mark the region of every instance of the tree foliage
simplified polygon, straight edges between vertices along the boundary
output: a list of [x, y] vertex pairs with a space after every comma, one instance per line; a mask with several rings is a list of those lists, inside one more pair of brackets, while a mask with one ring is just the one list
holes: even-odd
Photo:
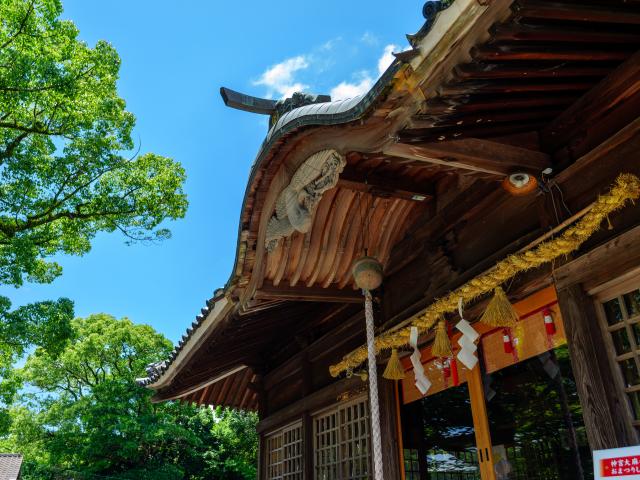
[[10, 418], [6, 406], [11, 404], [21, 385], [21, 377], [15, 374], [13, 367], [16, 361], [23, 357], [30, 347], [36, 346], [49, 355], [55, 356], [62, 351], [71, 332], [71, 321], [73, 317], [73, 305], [71, 301], [63, 298], [56, 301], [45, 301], [23, 306], [11, 311], [11, 302], [5, 297], [0, 296], [0, 433], [7, 431], [10, 423]]
[[[80, 255], [89, 251], [92, 239], [99, 232], [121, 231], [129, 241], [167, 238], [169, 232], [161, 225], [164, 220], [184, 217], [187, 204], [182, 188], [185, 178], [184, 169], [173, 160], [151, 153], [140, 155], [125, 154], [134, 147], [131, 136], [135, 121], [116, 89], [120, 64], [116, 51], [106, 42], [100, 41], [92, 48], [78, 39], [78, 31], [72, 22], [60, 20], [62, 6], [60, 0], [1, 0], [0, 5], [0, 285], [21, 286], [24, 281], [49, 282], [61, 274], [61, 267], [50, 258], [60, 253]], [[51, 355], [59, 351], [73, 315], [71, 302], [66, 299], [36, 303], [11, 311], [9, 299], [0, 296], [0, 433], [8, 426], [5, 407], [19, 387], [19, 380], [12, 372], [12, 364], [31, 348], [40, 347]]]
[[135, 325], [127, 319], [118, 320], [104, 313], [72, 321], [72, 339], [58, 355], [52, 355], [41, 348], [30, 355], [21, 373], [29, 386], [29, 390], [11, 411], [13, 418], [11, 433], [0, 447], [21, 452], [26, 456], [25, 479], [87, 478], [152, 479], [254, 479], [257, 442], [255, 431], [255, 415], [220, 409], [214, 410], [175, 403], [152, 404], [150, 400], [151, 392], [135, 383], [135, 378], [144, 374], [145, 365], [169, 353], [172, 344], [147, 325]]
[[152, 153], [129, 156], [122, 154], [134, 147], [131, 136], [135, 121], [115, 89], [121, 61], [112, 46], [101, 40], [92, 49], [78, 39], [78, 31], [72, 22], [59, 19], [62, 8], [60, 0], [3, 0], [0, 4], [0, 155], [0, 283], [19, 286], [25, 281], [49, 282], [62, 272], [58, 264], [45, 260], [56, 253], [83, 254], [90, 250], [90, 240], [100, 231], [121, 231], [130, 240], [164, 239], [170, 233], [159, 225], [165, 220], [184, 217], [187, 203], [182, 188], [185, 177], [183, 168], [173, 160]]

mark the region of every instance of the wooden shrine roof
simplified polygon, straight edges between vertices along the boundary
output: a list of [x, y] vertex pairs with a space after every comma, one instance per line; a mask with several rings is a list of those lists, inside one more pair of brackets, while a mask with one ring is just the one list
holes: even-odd
[[4, 453], [0, 453], [0, 480], [18, 480], [20, 477], [20, 472], [23, 459], [21, 454]]
[[[318, 103], [293, 109], [276, 119], [253, 163], [241, 214], [236, 262], [228, 284], [210, 300], [168, 360], [151, 367], [148, 378], [141, 382], [157, 391], [157, 399], [180, 398], [195, 402], [254, 408], [258, 399], [250, 387], [263, 369], [295, 352], [296, 338], [321, 337], [358, 311], [359, 295], [352, 282], [350, 267], [365, 247], [384, 264], [386, 275], [399, 270], [411, 257], [402, 243], [426, 217], [431, 219], [422, 239], [448, 229], [447, 217], [434, 213], [457, 206], [458, 219], [482, 215], [480, 196], [490, 199], [507, 173], [525, 171], [537, 176], [548, 167], [556, 175], [634, 119], [640, 109], [640, 2], [636, 0], [493, 0], [488, 2], [457, 0], [439, 12], [428, 12], [427, 21], [417, 34], [407, 36], [412, 48], [400, 54], [368, 94], [350, 100]], [[305, 158], [322, 149], [333, 149], [343, 154], [347, 162], [336, 186], [321, 197], [308, 232], [297, 232], [279, 241], [270, 251], [265, 248], [265, 231], [279, 196]], [[471, 187], [478, 200], [464, 200]]]

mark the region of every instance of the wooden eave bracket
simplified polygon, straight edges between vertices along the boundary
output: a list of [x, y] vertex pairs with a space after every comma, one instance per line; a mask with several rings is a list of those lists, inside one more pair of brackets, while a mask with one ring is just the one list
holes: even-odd
[[343, 303], [362, 303], [363, 300], [360, 292], [349, 288], [342, 289], [332, 288], [322, 288], [298, 286], [294, 287], [282, 285], [277, 286], [265, 281], [263, 285], [255, 292], [254, 298], [257, 300], [273, 300], [296, 301], [326, 302]]
[[337, 186], [341, 188], [367, 193], [376, 196], [387, 198], [396, 198], [421, 202], [434, 197], [436, 191], [431, 184], [425, 185], [424, 182], [416, 182], [409, 178], [392, 178], [371, 173], [360, 171], [348, 166], [340, 175]]
[[551, 166], [551, 159], [547, 154], [540, 152], [482, 139], [469, 138], [465, 139], [431, 143], [419, 144], [396, 143], [386, 147], [383, 151], [385, 155], [450, 167], [503, 177], [516, 171], [523, 171], [536, 174]]

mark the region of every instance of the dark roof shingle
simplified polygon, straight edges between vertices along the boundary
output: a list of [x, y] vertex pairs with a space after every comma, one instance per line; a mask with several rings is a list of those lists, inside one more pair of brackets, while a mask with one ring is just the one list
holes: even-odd
[[18, 480], [20, 471], [23, 458], [21, 454], [14, 454], [0, 453], [0, 480]]

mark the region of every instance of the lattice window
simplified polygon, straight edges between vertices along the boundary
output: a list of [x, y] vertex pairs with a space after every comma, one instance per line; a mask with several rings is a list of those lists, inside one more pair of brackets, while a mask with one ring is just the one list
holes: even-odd
[[420, 480], [419, 453], [418, 449], [404, 449], [404, 458], [405, 476], [406, 480]]
[[612, 294], [602, 302], [600, 312], [603, 319], [603, 326], [609, 333], [609, 350], [619, 368], [622, 387], [628, 397], [634, 419], [633, 425], [640, 430], [640, 289], [631, 290], [627, 287], [620, 292], [621, 288], [615, 293], [615, 297], [611, 298]]
[[363, 399], [342, 405], [314, 417], [314, 480], [354, 480], [371, 478], [370, 433], [368, 401]]
[[280, 430], [270, 435], [266, 439], [266, 464], [267, 480], [303, 480], [303, 442], [302, 427], [301, 423], [296, 423]]

